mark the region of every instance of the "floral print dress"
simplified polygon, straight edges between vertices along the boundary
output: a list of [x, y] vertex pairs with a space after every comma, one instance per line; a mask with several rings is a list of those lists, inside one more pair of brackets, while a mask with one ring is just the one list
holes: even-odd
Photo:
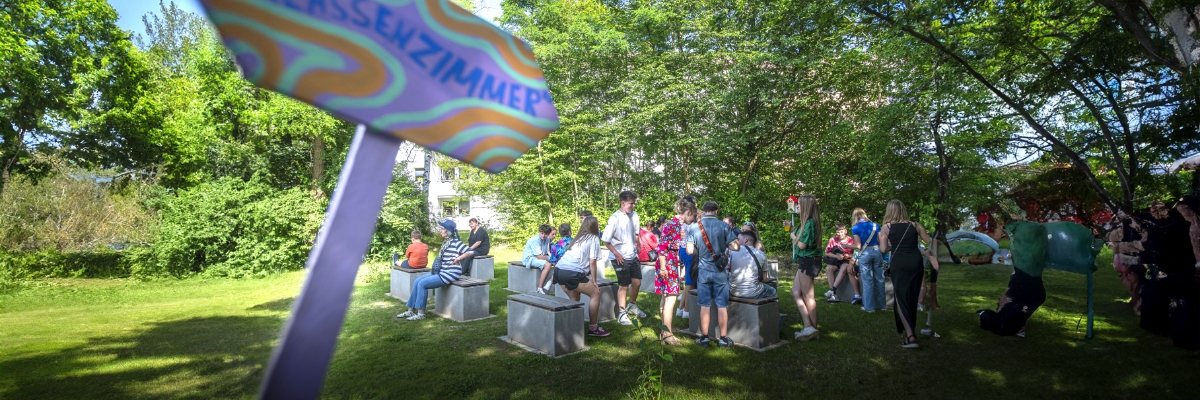
[[655, 267], [656, 273], [654, 281], [656, 295], [676, 295], [680, 293], [679, 278], [681, 264], [678, 249], [684, 245], [683, 238], [683, 226], [676, 216], [661, 227], [661, 236], [657, 250], [660, 258], [664, 258], [667, 270], [665, 280], [661, 274], [662, 263], [656, 262]]

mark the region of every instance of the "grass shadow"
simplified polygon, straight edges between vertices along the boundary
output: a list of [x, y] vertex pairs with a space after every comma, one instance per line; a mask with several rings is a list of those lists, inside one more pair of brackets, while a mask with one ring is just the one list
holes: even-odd
[[128, 335], [88, 339], [85, 343], [52, 353], [17, 354], [0, 361], [0, 371], [4, 371], [4, 398], [123, 398], [146, 397], [201, 398], [249, 397], [255, 393], [265, 364], [283, 321], [280, 317], [256, 316], [221, 316], [189, 319], [150, 324]]

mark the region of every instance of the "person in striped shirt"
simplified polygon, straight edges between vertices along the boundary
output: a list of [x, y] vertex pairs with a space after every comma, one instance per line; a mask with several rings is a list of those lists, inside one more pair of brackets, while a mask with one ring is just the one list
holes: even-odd
[[463, 260], [473, 256], [473, 251], [458, 238], [455, 221], [445, 220], [439, 226], [439, 233], [444, 237], [444, 242], [440, 250], [437, 263], [440, 264], [440, 268], [435, 268], [435, 272], [418, 278], [413, 284], [413, 289], [407, 302], [408, 310], [396, 316], [411, 321], [424, 319], [428, 297], [428, 290], [446, 286], [460, 278], [463, 271], [460, 264]]

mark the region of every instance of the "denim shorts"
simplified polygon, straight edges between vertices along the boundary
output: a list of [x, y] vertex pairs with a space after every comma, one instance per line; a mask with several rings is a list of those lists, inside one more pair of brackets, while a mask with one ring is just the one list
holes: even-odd
[[729, 303], [729, 274], [722, 271], [716, 271], [703, 268], [698, 268], [697, 287], [698, 285], [698, 304], [702, 307], [708, 307], [713, 305], [714, 300], [718, 308], [727, 308]]
[[798, 270], [811, 277], [817, 277], [820, 272], [822, 263], [818, 257], [800, 257], [798, 261]]

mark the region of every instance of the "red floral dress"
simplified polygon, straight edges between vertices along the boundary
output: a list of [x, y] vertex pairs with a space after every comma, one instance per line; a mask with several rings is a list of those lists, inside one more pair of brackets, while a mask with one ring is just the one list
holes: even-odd
[[679, 280], [680, 267], [679, 248], [684, 245], [683, 238], [683, 226], [677, 218], [674, 217], [661, 228], [661, 235], [657, 251], [661, 258], [665, 258], [667, 271], [665, 280], [661, 274], [662, 263], [656, 262], [655, 266], [656, 274], [654, 279], [655, 295], [676, 295], [680, 293]]

